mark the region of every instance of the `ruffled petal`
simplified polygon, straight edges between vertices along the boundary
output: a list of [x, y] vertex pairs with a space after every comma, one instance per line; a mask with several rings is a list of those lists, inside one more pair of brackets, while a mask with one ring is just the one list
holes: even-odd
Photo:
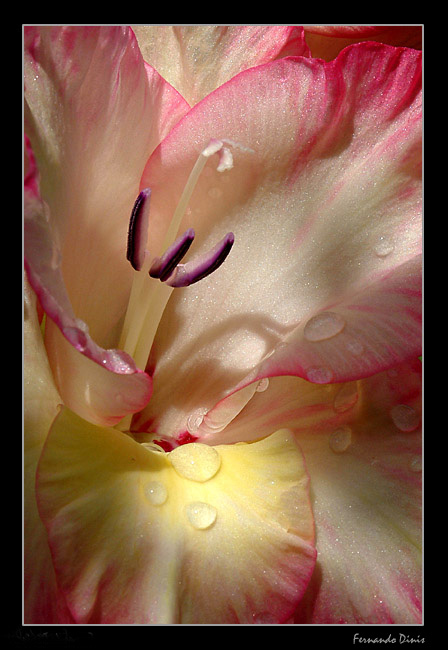
[[133, 27], [145, 60], [157, 69], [159, 73], [173, 85], [192, 106], [218, 87], [243, 70], [286, 56], [310, 56], [304, 38], [303, 27], [279, 26], [218, 26], [202, 25], [190, 26], [148, 25], [138, 25]]
[[309, 503], [307, 477], [300, 453], [289, 431], [282, 430], [257, 443], [214, 447], [189, 443], [168, 454], [139, 444], [120, 431], [90, 425], [64, 408], [53, 426], [40, 463], [38, 475], [38, 497], [40, 513], [47, 528], [58, 580], [75, 621], [79, 623], [259, 623], [282, 622], [288, 619], [308, 584], [315, 562], [313, 521]]
[[36, 298], [25, 277], [24, 286], [24, 420], [24, 490], [23, 494], [24, 516], [23, 542], [24, 564], [24, 620], [25, 624], [48, 623], [70, 623], [72, 619], [57, 585], [45, 529], [38, 514], [35, 492], [35, 478], [37, 465], [43, 445], [52, 422], [57, 415], [60, 398], [55, 387], [46, 355], [37, 315]]
[[421, 478], [422, 464], [421, 413], [421, 363], [417, 360], [363, 380], [338, 385], [318, 386], [293, 377], [272, 378], [263, 393], [256, 392], [245, 408], [220, 435], [201, 438], [199, 429], [198, 440], [229, 441], [247, 439], [251, 429], [263, 435], [281, 425], [293, 430], [304, 455], [310, 478], [313, 511], [315, 518], [318, 559], [311, 583], [295, 617], [296, 623], [374, 623], [421, 623], [422, 573], [421, 530]]
[[384, 25], [380, 26], [362, 25], [305, 25], [305, 37], [313, 57], [322, 58], [328, 61], [335, 58], [344, 48], [355, 43], [366, 41], [373, 41], [395, 46], [400, 46], [422, 49], [422, 26], [416, 25]]
[[[415, 51], [369, 43], [348, 48], [331, 63], [301, 58], [282, 60], [243, 72], [195, 106], [151, 157], [141, 183], [152, 188], [151, 236], [158, 247], [199, 150], [215, 135], [252, 148], [233, 151], [233, 169], [218, 173], [211, 157], [197, 185], [180, 230], [195, 228], [197, 253], [207, 249], [231, 230], [236, 240], [228, 258], [219, 270], [193, 287], [172, 294], [153, 347], [156, 413], [151, 403], [136, 425], [144, 428], [148, 422], [162, 436], [185, 431], [189, 413], [208, 410], [237, 387], [266, 375], [296, 374], [321, 384], [363, 377], [420, 354], [421, 154], [421, 55]], [[333, 312], [331, 327], [319, 338], [307, 338], [309, 320]], [[258, 372], [265, 363], [266, 373]]]
[[[384, 407], [382, 414], [372, 418], [371, 409], [349, 431], [351, 445], [341, 453], [335, 452], [331, 445], [335, 436], [347, 436], [345, 430], [335, 430], [324, 440], [302, 436], [300, 443], [305, 455], [313, 486], [313, 509], [316, 519], [320, 563], [317, 569], [316, 578], [296, 615], [295, 622], [324, 623], [371, 623], [416, 624], [422, 622], [422, 560], [421, 431], [415, 400], [408, 400], [388, 410], [387, 403], [374, 405]], [[398, 378], [382, 378], [383, 384], [393, 386]], [[398, 381], [407, 381], [402, 374]]]
[[177, 121], [190, 108], [180, 95], [143, 61], [135, 37], [129, 27], [25, 27], [25, 130], [31, 141], [40, 175], [41, 198], [48, 204], [54, 238], [61, 251], [64, 280], [76, 316], [88, 324], [93, 339], [104, 348], [116, 346], [132, 280], [132, 271], [126, 259], [126, 241], [129, 218], [138, 190], [141, 173], [150, 154]]
[[422, 277], [422, 267], [421, 254], [398, 266], [391, 272], [372, 279], [364, 288], [346, 300], [332, 304], [328, 310], [323, 309], [316, 313], [289, 336], [287, 344], [280, 345], [268, 359], [261, 363], [256, 378], [291, 374], [305, 377], [311, 382], [324, 384], [359, 379], [408, 359], [414, 358], [420, 353], [422, 344]]
[[25, 266], [30, 283], [39, 298], [40, 303], [49, 318], [46, 322], [46, 343], [50, 364], [63, 402], [91, 421], [108, 425], [115, 424], [128, 414], [144, 408], [151, 395], [152, 382], [150, 377], [136, 367], [131, 357], [120, 350], [103, 349], [94, 342], [85, 323], [75, 316], [66, 289], [61, 269], [61, 256], [53, 238], [48, 208], [39, 197], [27, 187], [25, 191], [25, 211], [24, 218]]
[[[141, 409], [150, 397], [151, 380], [138, 370], [129, 356], [115, 349], [132, 279], [132, 271], [126, 259], [126, 236], [130, 211], [137, 192], [141, 173], [148, 156], [175, 122], [189, 109], [187, 103], [142, 59], [132, 32], [121, 28], [68, 27], [64, 28], [26, 28], [25, 33], [25, 116], [26, 128], [37, 159], [37, 165], [28, 142], [25, 206], [25, 264], [31, 283], [50, 319], [46, 322], [46, 343], [51, 364], [63, 402], [91, 421], [107, 425], [115, 424], [126, 414]], [[40, 188], [44, 201], [38, 196], [37, 167], [40, 173]]]

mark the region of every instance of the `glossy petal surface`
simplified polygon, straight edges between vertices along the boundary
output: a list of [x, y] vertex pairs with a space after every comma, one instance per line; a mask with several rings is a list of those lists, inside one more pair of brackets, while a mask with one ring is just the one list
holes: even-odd
[[133, 273], [126, 259], [126, 236], [130, 212], [138, 190], [138, 182], [147, 157], [174, 123], [188, 108], [183, 99], [151, 68], [144, 63], [132, 32], [126, 28], [66, 27], [33, 28], [25, 29], [25, 127], [31, 142], [40, 174], [42, 199], [37, 194], [37, 170], [33, 169], [33, 184], [28, 174], [25, 201], [25, 261], [30, 280], [50, 318], [46, 321], [46, 344], [52, 369], [64, 402], [91, 421], [113, 425], [127, 413], [139, 410], [149, 398], [151, 382], [128, 357], [115, 349]]
[[30, 283], [38, 295], [41, 305], [48, 317], [46, 323], [46, 342], [48, 355], [61, 398], [65, 404], [69, 404], [88, 420], [105, 424], [115, 424], [125, 415], [141, 409], [150, 398], [152, 385], [150, 377], [136, 367], [131, 357], [122, 351], [102, 348], [96, 344], [84, 322], [75, 317], [66, 289], [62, 273], [60, 252], [53, 238], [48, 207], [35, 193], [27, 188], [25, 192], [25, 216], [24, 229], [25, 251], [25, 265]]
[[318, 559], [311, 583], [294, 619], [299, 623], [421, 623], [422, 574], [421, 531], [422, 494], [421, 490], [422, 450], [421, 425], [421, 363], [416, 361], [360, 381], [322, 387], [292, 377], [272, 378], [263, 394], [256, 392], [244, 410], [218, 435], [211, 435], [209, 439], [241, 440], [252, 428], [265, 433], [276, 428], [279, 422], [293, 430], [304, 455], [311, 482], [313, 511], [316, 521], [316, 541]]
[[303, 27], [277, 26], [213, 26], [207, 25], [185, 26], [153, 25], [133, 25], [144, 59], [156, 68], [161, 75], [176, 88], [192, 106], [218, 87], [243, 70], [285, 56], [299, 55], [307, 56], [309, 51], [304, 40]]
[[151, 68], [144, 63], [133, 34], [129, 28], [109, 27], [34, 27], [25, 29], [25, 130], [30, 139], [41, 176], [41, 194], [49, 209], [54, 238], [60, 249], [64, 281], [76, 316], [87, 324], [95, 341], [103, 347], [112, 347], [117, 344], [121, 318], [128, 298], [132, 275], [126, 256], [127, 229], [132, 207], [137, 196], [139, 179], [149, 155], [172, 126], [189, 109], [185, 101]]
[[[39, 466], [38, 487], [39, 510], [47, 528], [59, 583], [76, 621], [82, 623], [233, 623], [282, 622], [289, 617], [308, 584], [315, 562], [313, 521], [308, 499], [308, 481], [299, 451], [290, 433], [282, 430], [257, 443], [215, 447], [187, 445], [169, 454], [145, 448], [117, 430], [91, 426], [64, 408], [52, 428]], [[179, 459], [178, 450], [184, 455], [195, 449], [192, 458], [198, 465], [205, 456], [205, 475], [187, 459]], [[184, 469], [190, 464], [192, 475]]]
[[322, 58], [328, 61], [334, 58], [346, 47], [355, 43], [366, 41], [373, 41], [395, 46], [401, 46], [418, 49], [422, 49], [422, 26], [416, 25], [384, 25], [380, 26], [364, 25], [305, 25], [305, 39], [313, 57]]
[[[151, 157], [141, 183], [153, 187], [152, 233], [155, 241], [160, 241], [201, 145], [217, 134], [243, 144], [256, 152], [234, 151], [234, 168], [219, 175], [211, 159], [199, 180], [180, 230], [195, 227], [197, 248], [202, 239], [204, 250], [229, 230], [235, 233], [235, 243], [227, 261], [216, 273], [182, 294], [173, 294], [153, 347], [156, 414], [150, 405], [136, 424], [143, 427], [150, 420], [158, 433], [184, 432], [186, 413], [210, 409], [230, 391], [264, 375], [296, 374], [322, 384], [369, 375], [420, 353], [421, 149], [420, 53], [370, 43], [345, 49], [334, 63], [304, 59], [287, 59], [245, 71], [204, 99], [183, 119]], [[326, 340], [309, 341], [303, 336], [307, 322], [322, 312], [333, 312], [346, 323], [341, 333]], [[248, 104], [246, 97], [258, 98]]]

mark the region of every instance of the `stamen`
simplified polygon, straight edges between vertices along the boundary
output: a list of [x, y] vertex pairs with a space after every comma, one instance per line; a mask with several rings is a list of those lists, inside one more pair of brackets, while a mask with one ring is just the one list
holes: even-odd
[[230, 252], [234, 242], [234, 237], [233, 233], [228, 233], [213, 249], [197, 260], [189, 262], [184, 265], [178, 265], [171, 276], [165, 281], [167, 285], [177, 288], [190, 286], [214, 272], [223, 263]]
[[135, 202], [131, 215], [128, 229], [127, 250], [127, 258], [135, 270], [140, 271], [145, 261], [145, 250], [148, 234], [149, 209], [150, 197], [151, 192], [150, 188], [145, 188], [138, 196]]
[[194, 229], [190, 228], [170, 246], [164, 254], [160, 258], [156, 258], [152, 264], [149, 273], [152, 278], [156, 278], [163, 281], [170, 276], [178, 264], [185, 255], [194, 239], [195, 235]]
[[[134, 205], [128, 229], [127, 258], [135, 270], [140, 272], [134, 274], [128, 306], [121, 335], [119, 347], [132, 356], [138, 367], [145, 368], [158, 326], [174, 287], [186, 287], [208, 276], [222, 264], [231, 250], [235, 238], [231, 232], [209, 252], [200, 259], [183, 265], [178, 264], [189, 248], [194, 238], [194, 231], [190, 228], [178, 239], [178, 232], [193, 192], [208, 158], [215, 154], [219, 156], [217, 171], [222, 172], [233, 167], [232, 147], [252, 154], [252, 150], [236, 142], [224, 139], [212, 139], [199, 155], [191, 171], [168, 228], [161, 248], [160, 257], [152, 260], [146, 248], [148, 236], [150, 188], [146, 188], [139, 195]], [[161, 279], [160, 283], [153, 283], [150, 277]], [[126, 422], [118, 428], [129, 424]]]

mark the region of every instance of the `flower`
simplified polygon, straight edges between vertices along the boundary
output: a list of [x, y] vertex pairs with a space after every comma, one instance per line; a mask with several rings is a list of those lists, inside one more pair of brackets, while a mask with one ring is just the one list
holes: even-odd
[[[25, 35], [26, 128], [25, 227], [25, 397], [27, 509], [25, 535], [26, 621], [31, 622], [119, 623], [418, 622], [420, 618], [420, 361], [421, 188], [419, 163], [421, 157], [420, 52], [370, 42], [349, 46], [331, 62], [310, 58], [301, 28], [238, 28], [170, 31], [169, 52], [183, 42], [178, 58], [144, 63], [145, 46], [129, 28], [75, 28], [27, 28]], [[148, 41], [146, 52], [159, 53], [157, 30]], [[35, 298], [46, 315], [42, 341]], [[161, 77], [163, 64], [173, 73], [176, 89]], [[210, 46], [220, 54], [206, 66]]]

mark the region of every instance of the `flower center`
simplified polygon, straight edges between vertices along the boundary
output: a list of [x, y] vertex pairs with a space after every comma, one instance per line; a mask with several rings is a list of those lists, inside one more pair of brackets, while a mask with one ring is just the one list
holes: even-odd
[[[146, 248], [149, 225], [150, 188], [143, 189], [137, 198], [131, 214], [128, 231], [127, 250], [127, 258], [135, 271], [123, 327], [118, 347], [132, 356], [137, 366], [144, 369], [146, 365], [161, 318], [174, 288], [187, 287], [199, 281], [214, 272], [224, 262], [234, 244], [234, 235], [230, 232], [209, 251], [200, 257], [185, 264], [180, 263], [188, 251], [195, 237], [195, 232], [191, 227], [179, 236], [178, 232], [192, 194], [209, 157], [215, 154], [219, 154], [218, 172], [223, 172], [233, 167], [233, 158], [230, 147], [237, 147], [246, 151], [252, 151], [237, 143], [227, 140], [212, 139], [201, 152], [190, 174], [168, 228], [159, 256], [151, 255]], [[127, 430], [132, 416], [128, 416], [116, 426], [121, 430]]]

